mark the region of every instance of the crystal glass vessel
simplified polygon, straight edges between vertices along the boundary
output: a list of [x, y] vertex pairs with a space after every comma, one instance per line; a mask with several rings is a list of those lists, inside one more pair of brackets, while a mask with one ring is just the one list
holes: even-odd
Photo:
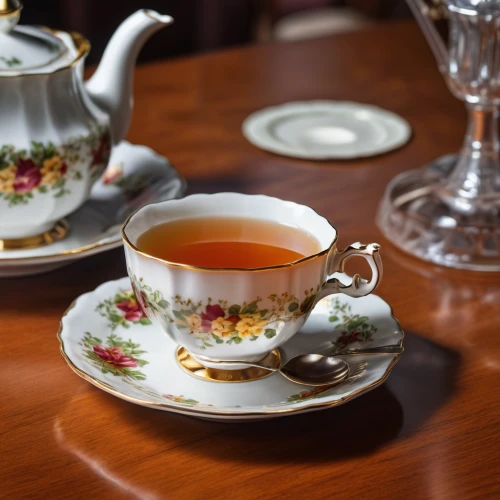
[[500, 0], [450, 0], [445, 4], [449, 19], [448, 52], [432, 24], [429, 8], [420, 0], [407, 0], [433, 50], [450, 91], [459, 99], [464, 101], [468, 112], [468, 123], [462, 148], [458, 153], [439, 158], [418, 170], [404, 172], [393, 179], [387, 188], [377, 214], [377, 223], [386, 237], [398, 247], [418, 257], [438, 264], [459, 268], [484, 271], [500, 271], [500, 144], [498, 136], [498, 120], [500, 100]]

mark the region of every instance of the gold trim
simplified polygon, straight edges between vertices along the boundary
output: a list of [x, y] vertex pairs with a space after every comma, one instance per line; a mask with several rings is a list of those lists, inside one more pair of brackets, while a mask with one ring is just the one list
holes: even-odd
[[[53, 72], [57, 72], [68, 67], [74, 67], [78, 61], [88, 54], [91, 49], [91, 45], [88, 39], [84, 37], [84, 36], [77, 32], [70, 32], [69, 35], [70, 35], [75, 46], [77, 50], [77, 54], [75, 59], [71, 62], [69, 66], [57, 69], [57, 70]], [[64, 32], [54, 31], [54, 34], [60, 33]]]
[[[187, 407], [175, 406], [168, 403], [161, 403], [143, 400], [131, 397], [109, 387], [100, 381], [76, 367], [66, 354], [64, 350], [64, 343], [61, 337], [63, 327], [62, 323], [64, 319], [75, 306], [79, 298], [76, 298], [62, 316], [57, 335], [59, 341], [61, 354], [68, 365], [76, 374], [93, 385], [119, 398], [141, 406], [152, 407], [166, 408], [178, 413], [186, 413], [199, 416], [216, 415], [243, 417], [255, 417], [267, 415], [280, 415], [301, 412], [311, 409], [325, 409], [341, 405], [372, 389], [382, 384], [386, 381], [394, 367], [402, 354], [396, 354], [393, 360], [382, 377], [368, 386], [362, 388], [340, 399], [324, 403], [318, 403], [305, 405], [300, 407], [279, 409], [270, 411], [246, 412], [214, 411], [200, 409], [196, 410]], [[398, 319], [394, 316], [392, 307], [384, 301], [389, 307], [391, 316], [395, 321], [402, 335], [398, 345], [403, 347], [403, 343], [405, 334], [400, 324]]]
[[[335, 232], [335, 236], [331, 244], [326, 249], [298, 260], [288, 263], [270, 266], [255, 268], [210, 268], [178, 263], [165, 260], [151, 255], [138, 249], [135, 245], [131, 243], [126, 234], [126, 228], [133, 216], [137, 215], [139, 211], [145, 209], [143, 207], [129, 216], [121, 228], [121, 232], [122, 238], [126, 245], [134, 252], [146, 258], [159, 262], [168, 266], [198, 271], [213, 272], [251, 272], [268, 271], [293, 267], [301, 264], [329, 254], [336, 243], [338, 238], [338, 233], [335, 227], [331, 224], [329, 220], [310, 207], [306, 207], [313, 211], [319, 217], [325, 220], [328, 224]], [[292, 202], [288, 201], [285, 203], [293, 203], [299, 206], [305, 206]], [[258, 196], [256, 195], [241, 195], [247, 197]], [[269, 198], [281, 201], [285, 201], [274, 197]], [[183, 198], [184, 201], [186, 199], [197, 194]], [[175, 200], [166, 200], [170, 202]], [[215, 195], [220, 194], [224, 193], [216, 193]], [[208, 196], [214, 196], [213, 194]]]
[[0, 239], [0, 251], [27, 249], [39, 248], [61, 240], [69, 233], [70, 225], [66, 219], [62, 219], [55, 224], [50, 230], [35, 236], [12, 239]]
[[22, 263], [28, 265], [42, 261], [48, 262], [59, 261], [64, 257], [62, 260], [70, 260], [74, 255], [78, 255], [82, 253], [86, 253], [96, 248], [102, 248], [102, 251], [110, 250], [119, 247], [122, 243], [121, 239], [107, 243], [95, 243], [91, 244], [71, 250], [63, 251], [55, 254], [51, 254], [44, 256], [20, 257], [18, 258], [6, 258], [4, 259], [0, 257], [0, 267], [4, 264]]
[[0, 16], [1, 18], [6, 17], [20, 17], [22, 7], [18, 7], [20, 8], [4, 11], [0, 11]]
[[[55, 74], [65, 70], [73, 68], [78, 62], [90, 52], [91, 46], [90, 42], [82, 35], [76, 32], [69, 32], [69, 33], [52, 29], [47, 27], [43, 27], [41, 28], [57, 37], [61, 33], [70, 35], [75, 47], [77, 51], [76, 57], [68, 64], [52, 71], [44, 72], [24, 72], [21, 70], [14, 72], [5, 70], [5, 74], [0, 74], [0, 78], [13, 78], [31, 76], [44, 76]], [[55, 58], [53, 62], [58, 61]]]
[[22, 10], [23, 6], [19, 0], [0, 0], [0, 17], [12, 15], [14, 13], [18, 13]]
[[[245, 369], [235, 370], [229, 370], [209, 368], [204, 366], [193, 358], [187, 350], [183, 347], [179, 346], [176, 351], [176, 359], [181, 368], [190, 375], [202, 380], [223, 383], [240, 383], [263, 379], [268, 377], [275, 372], [255, 367], [249, 367]], [[275, 349], [258, 362], [272, 368], [279, 368], [281, 365], [281, 354], [279, 349]]]

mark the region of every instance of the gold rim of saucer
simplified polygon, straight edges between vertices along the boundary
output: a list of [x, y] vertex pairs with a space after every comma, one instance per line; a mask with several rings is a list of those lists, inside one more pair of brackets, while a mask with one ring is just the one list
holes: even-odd
[[42, 247], [61, 240], [68, 234], [70, 227], [69, 222], [65, 219], [61, 219], [50, 230], [34, 236], [22, 238], [6, 239], [0, 239], [0, 251], [30, 249]]
[[[255, 367], [249, 367], [245, 369], [237, 370], [225, 370], [210, 368], [204, 366], [194, 359], [184, 347], [179, 346], [176, 351], [176, 360], [184, 371], [197, 378], [207, 381], [230, 383], [238, 383], [259, 380], [268, 377], [275, 372]], [[279, 349], [275, 349], [258, 362], [267, 365], [273, 368], [278, 368], [281, 364], [281, 354]]]

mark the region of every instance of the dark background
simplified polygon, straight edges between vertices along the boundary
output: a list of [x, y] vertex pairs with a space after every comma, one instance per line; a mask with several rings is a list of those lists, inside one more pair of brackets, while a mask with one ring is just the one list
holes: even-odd
[[37, 24], [67, 31], [78, 31], [90, 40], [93, 48], [88, 60], [91, 64], [99, 59], [107, 41], [120, 22], [133, 12], [141, 8], [148, 8], [174, 17], [175, 22], [171, 27], [156, 34], [147, 44], [141, 54], [140, 61], [172, 57], [208, 51], [230, 46], [255, 42], [268, 41], [273, 39], [273, 26], [283, 18], [290, 15], [327, 7], [351, 7], [373, 22], [411, 17], [403, 0], [201, 0], [23, 0], [21, 24]]

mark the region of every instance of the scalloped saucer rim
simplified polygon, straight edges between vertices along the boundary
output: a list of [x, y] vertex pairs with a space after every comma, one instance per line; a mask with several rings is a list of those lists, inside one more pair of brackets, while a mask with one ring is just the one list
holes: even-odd
[[[255, 381], [232, 384], [200, 380], [186, 373], [175, 361], [176, 344], [134, 310], [128, 320], [124, 303], [132, 298], [129, 278], [104, 283], [94, 290], [78, 297], [63, 316], [58, 334], [62, 356], [74, 372], [98, 388], [127, 401], [143, 406], [202, 418], [229, 421], [248, 421], [271, 418], [324, 409], [343, 404], [384, 383], [401, 355], [380, 355], [356, 356], [359, 375], [346, 383], [332, 388], [306, 388], [296, 385], [277, 374]], [[317, 305], [301, 331], [281, 348], [286, 359], [302, 352], [315, 352], [348, 347], [384, 345], [402, 345], [404, 334], [389, 305], [379, 297], [373, 294], [366, 297], [354, 299], [346, 296], [327, 297]], [[332, 312], [347, 321], [351, 318], [367, 318], [358, 332], [346, 332], [331, 324]], [[109, 358], [106, 349], [114, 349], [114, 359]], [[114, 306], [119, 300], [120, 308]]]

